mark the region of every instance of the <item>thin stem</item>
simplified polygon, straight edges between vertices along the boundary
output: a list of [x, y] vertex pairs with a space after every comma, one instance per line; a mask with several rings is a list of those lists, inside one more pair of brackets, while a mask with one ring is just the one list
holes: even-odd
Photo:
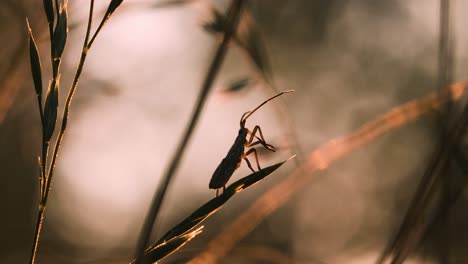
[[39, 241], [40, 234], [42, 229], [43, 220], [44, 216], [44, 210], [41, 210], [40, 208], [39, 213], [37, 220], [35, 233], [34, 238], [33, 246], [31, 254], [29, 263], [33, 264], [35, 263], [35, 259], [37, 254], [37, 250]]
[[464, 134], [468, 125], [468, 104], [465, 104], [464, 110], [457, 121], [449, 131], [449, 135], [441, 140], [437, 151], [434, 155], [432, 161], [426, 170], [422, 180], [406, 214], [394, 244], [394, 254], [391, 263], [396, 264], [403, 263], [409, 254], [417, 245], [427, 229], [426, 219], [424, 214], [429, 207], [429, 203], [431, 199], [435, 199], [434, 195], [437, 190], [437, 183], [443, 180], [444, 174], [440, 175], [448, 165], [450, 151], [451, 153], [455, 145]]
[[184, 153], [185, 149], [197, 123], [208, 94], [215, 78], [221, 66], [227, 50], [228, 44], [236, 29], [241, 11], [244, 4], [244, 0], [234, 0], [231, 5], [228, 12], [228, 19], [231, 18], [230, 23], [225, 29], [226, 31], [222, 41], [219, 45], [202, 86], [201, 90], [194, 108], [190, 122], [185, 130], [182, 138], [172, 158], [172, 161], [165, 173], [159, 186], [153, 198], [152, 203], [144, 223], [136, 249], [135, 264], [142, 263], [142, 258], [146, 245], [147, 245], [163, 201], [169, 185], [176, 172]]
[[[43, 136], [42, 143], [42, 147], [41, 166], [41, 170], [42, 176], [40, 177], [45, 177], [46, 169], [46, 161], [48, 145], [48, 142], [46, 147], [45, 145], [46, 143], [44, 140], [44, 132], [42, 129], [42, 138]], [[45, 125], [44, 124], [44, 116], [42, 104], [42, 100], [40, 95], [37, 96], [38, 101], [38, 105], [40, 116], [41, 126]], [[43, 190], [43, 184], [41, 184], [40, 189], [41, 187], [41, 193]]]
[[42, 198], [39, 206], [39, 210], [38, 221], [37, 221], [33, 247], [30, 264], [34, 264], [38, 246], [45, 211], [48, 198], [50, 192], [50, 188], [53, 176], [54, 169], [58, 153], [65, 131], [68, 118], [69, 110], [71, 104], [72, 98], [75, 92], [84, 64], [89, 47], [87, 43], [88, 43], [91, 27], [92, 21], [92, 17], [94, 6], [94, 0], [90, 0], [90, 7], [88, 24], [86, 34], [80, 59], [71, 88], [68, 94], [64, 110], [63, 112], [61, 129], [57, 138], [52, 156], [52, 160], [50, 165], [48, 174], [45, 178], [44, 189]]
[[[94, 42], [97, 36], [106, 22], [107, 22], [111, 14], [105, 14], [107, 15], [103, 18], [91, 39], [87, 45], [88, 45], [88, 48], [90, 48]], [[89, 38], [89, 36], [86, 37]]]
[[[43, 138], [42, 153], [42, 174], [44, 178], [44, 181], [42, 186], [40, 186], [43, 195], [44, 193], [45, 195], [45, 184], [47, 181], [46, 173], [47, 159], [49, 146], [49, 142], [48, 141], [44, 141], [44, 139]], [[45, 198], [42, 195], [41, 199]]]
[[55, 4], [56, 16], [58, 19], [60, 16], [60, 8], [58, 0], [55, 0]]
[[[450, 166], [446, 165], [450, 159], [449, 155], [454, 155], [456, 164], [461, 164], [458, 160], [463, 160], [454, 150], [456, 149], [455, 142], [451, 142], [454, 127], [457, 123], [456, 118], [450, 121], [454, 114], [451, 106], [453, 102], [448, 102], [441, 110], [438, 114], [439, 136], [437, 150], [433, 155], [419, 183], [403, 220], [396, 231], [395, 235], [381, 254], [377, 263], [383, 263], [393, 253], [393, 262], [403, 261], [407, 255], [417, 244], [421, 243], [423, 238], [429, 231], [430, 227], [426, 227], [421, 222], [421, 215], [424, 215], [427, 204], [431, 199], [435, 199], [434, 194], [435, 189], [441, 187], [441, 199], [444, 200], [447, 198], [449, 182], [452, 176]], [[450, 9], [449, 0], [440, 0], [439, 26], [438, 69], [438, 76], [437, 85], [440, 93], [444, 92], [443, 88], [451, 82], [453, 69], [453, 50], [451, 46], [451, 40]], [[438, 245], [439, 253], [444, 251], [444, 243]], [[416, 230], [423, 233], [416, 236]], [[455, 145], [450, 147], [450, 151], [444, 149], [449, 149], [448, 145]], [[438, 243], [444, 238], [440, 237]], [[444, 178], [441, 178], [441, 174], [444, 174]], [[439, 258], [443, 255], [439, 254]]]
[[[58, 74], [60, 70], [61, 58], [54, 58], [53, 53], [53, 26], [49, 27], [50, 41], [51, 45], [50, 46], [51, 57], [52, 75], [52, 81], [47, 89], [54, 89], [56, 85], [57, 81]], [[49, 147], [50, 143], [44, 139], [45, 132], [44, 121], [42, 124], [43, 129], [42, 134], [43, 132], [42, 149], [42, 164], [43, 174], [45, 178], [43, 189], [43, 194], [45, 194], [45, 188], [47, 181], [47, 163]], [[58, 20], [60, 16], [60, 13], [58, 0], [55, 0], [56, 19], [58, 25]], [[45, 197], [41, 197], [42, 199]]]
[[52, 156], [52, 158], [46, 183], [45, 200], [47, 199], [49, 192], [57, 157], [66, 128], [68, 119], [69, 111], [73, 96], [76, 90], [83, 68], [87, 53], [89, 49], [88, 42], [89, 37], [92, 23], [92, 17], [94, 6], [94, 0], [91, 0], [90, 4], [90, 8], [87, 29], [85, 39], [83, 45], [82, 51], [73, 82], [70, 91], [69, 91], [63, 112], [61, 129], [57, 138]]

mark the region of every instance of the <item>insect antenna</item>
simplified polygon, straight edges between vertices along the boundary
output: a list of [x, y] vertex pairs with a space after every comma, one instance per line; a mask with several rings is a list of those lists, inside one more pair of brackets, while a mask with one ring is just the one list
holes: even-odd
[[242, 115], [240, 123], [242, 128], [245, 124], [247, 119], [256, 111], [264, 105], [275, 98], [280, 96], [283, 94], [293, 92], [296, 90], [286, 90], [288, 91], [284, 91], [266, 100], [254, 109], [255, 110], [249, 111], [247, 112]]

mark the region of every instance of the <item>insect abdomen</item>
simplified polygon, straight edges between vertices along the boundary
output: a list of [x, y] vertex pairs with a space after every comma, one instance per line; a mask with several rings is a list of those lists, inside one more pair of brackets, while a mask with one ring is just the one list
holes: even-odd
[[236, 169], [240, 166], [243, 154], [244, 154], [244, 145], [246, 141], [246, 131], [241, 130], [233, 145], [226, 156], [218, 166], [214, 172], [209, 184], [209, 189], [218, 189], [226, 185], [232, 175]]
[[226, 185], [230, 178], [234, 172], [239, 166], [240, 165], [240, 161], [236, 163], [230, 162], [225, 158], [217, 168], [213, 174], [213, 175], [210, 181], [209, 186], [210, 189], [218, 189]]

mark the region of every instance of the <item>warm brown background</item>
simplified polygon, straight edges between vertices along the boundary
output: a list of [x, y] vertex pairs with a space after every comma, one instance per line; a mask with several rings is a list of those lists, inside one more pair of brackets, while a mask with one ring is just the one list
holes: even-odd
[[[193, 5], [160, 9], [151, 8], [153, 1], [126, 1], [104, 29], [90, 53], [72, 108], [72, 113], [58, 165], [39, 249], [38, 263], [125, 263], [133, 253], [137, 236], [153, 192], [187, 121], [216, 40], [199, 27], [205, 15]], [[307, 153], [325, 141], [350, 132], [365, 122], [404, 102], [424, 95], [436, 89], [439, 18], [439, 0], [354, 1], [258, 0], [251, 3], [253, 15], [263, 33], [277, 86], [281, 90], [295, 88], [297, 93], [284, 96], [297, 127], [300, 147]], [[303, 263], [373, 263], [400, 222], [435, 144], [437, 130], [434, 116], [426, 116], [414, 123], [405, 126], [347, 157], [316, 177], [283, 208], [276, 212], [236, 248], [224, 263], [268, 263], [264, 260], [255, 260], [243, 250], [265, 247], [279, 251]], [[0, 263], [26, 263], [31, 246], [38, 194], [36, 158], [40, 150], [40, 125], [27, 56], [27, 36], [25, 17], [29, 18], [41, 51], [46, 74], [49, 70], [47, 61], [48, 39], [41, 1], [0, 1], [0, 159]], [[254, 68], [239, 49], [233, 48], [229, 53], [164, 207], [158, 233], [162, 233], [213, 195], [207, 187], [212, 172], [236, 136], [240, 115], [271, 94], [259, 85], [231, 96], [220, 92], [228, 82], [246, 76], [254, 76]], [[171, 259], [175, 262], [198, 253], [207, 241], [233, 219], [266, 189], [287, 174], [293, 168], [292, 163], [265, 181], [238, 196], [205, 224], [205, 232]], [[87, 1], [69, 1], [71, 28], [63, 66], [61, 99], [65, 96], [77, 61], [86, 19]], [[467, 2], [452, 1], [452, 36], [454, 40], [454, 80], [465, 79], [468, 62]], [[449, 228], [451, 263], [464, 263], [468, 258], [466, 251], [468, 236], [465, 194], [450, 211]], [[266, 138], [277, 144], [284, 134], [284, 127], [270, 105], [247, 122], [249, 126], [262, 125]], [[425, 252], [426, 258], [414, 257], [415, 263], [433, 263], [437, 247], [430, 247]], [[270, 164], [289, 155], [284, 151], [262, 159], [261, 164]], [[249, 173], [243, 165], [235, 177]], [[221, 8], [227, 1], [217, 1], [216, 5]], [[98, 3], [102, 10], [106, 3]]]

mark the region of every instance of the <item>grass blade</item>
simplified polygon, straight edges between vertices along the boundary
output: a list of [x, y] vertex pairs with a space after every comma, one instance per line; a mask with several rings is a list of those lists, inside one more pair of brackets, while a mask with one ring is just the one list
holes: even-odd
[[175, 238], [188, 232], [219, 210], [233, 195], [253, 185], [272, 173], [290, 159], [288, 159], [251, 174], [229, 185], [222, 194], [212, 199], [197, 209], [189, 216], [161, 237], [161, 239], [152, 247], [156, 247], [160, 244]]
[[196, 210], [189, 216], [175, 226], [160, 238], [157, 243], [145, 250], [144, 254], [140, 260], [143, 263], [154, 262], [176, 251], [195, 236], [198, 235], [203, 227], [195, 228], [210, 216], [217, 212], [232, 196], [253, 185], [268, 176], [292, 158], [295, 156], [292, 156], [291, 158], [273, 165], [251, 174], [233, 183], [220, 195], [207, 202]]
[[54, 19], [54, 13], [52, 0], [43, 0], [43, 5], [44, 9], [47, 19], [48, 23], [50, 27], [53, 27]]
[[58, 102], [58, 90], [59, 80], [56, 81], [54, 87], [49, 87], [48, 92], [46, 98], [44, 110], [44, 116], [43, 133], [44, 141], [46, 142], [50, 141], [51, 138], [55, 129], [56, 122], [57, 118]]
[[202, 226], [191, 232], [175, 238], [167, 242], [160, 244], [156, 247], [149, 250], [145, 253], [142, 259], [142, 263], [153, 263], [162, 259], [177, 251], [178, 250], [191, 240], [202, 232], [203, 226]]

